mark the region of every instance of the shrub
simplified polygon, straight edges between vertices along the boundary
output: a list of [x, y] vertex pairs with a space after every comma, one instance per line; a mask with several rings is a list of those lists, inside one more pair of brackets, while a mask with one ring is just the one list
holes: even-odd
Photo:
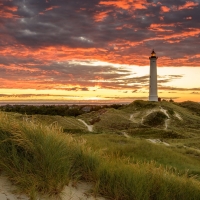
[[167, 110], [170, 115], [174, 115], [174, 110], [171, 108], [167, 108]]
[[146, 125], [155, 127], [161, 125], [163, 125], [165, 121], [165, 120], [167, 117], [163, 112], [159, 111], [151, 113], [147, 116], [146, 116], [143, 123]]
[[157, 106], [157, 102], [152, 102], [139, 100], [135, 100], [134, 102], [129, 105], [132, 106], [132, 105], [137, 107], [138, 108], [153, 108]]

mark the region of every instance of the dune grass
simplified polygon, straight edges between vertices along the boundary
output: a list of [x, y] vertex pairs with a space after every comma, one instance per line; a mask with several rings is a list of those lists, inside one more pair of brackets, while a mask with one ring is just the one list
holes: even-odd
[[124, 136], [111, 134], [93, 135], [92, 136], [88, 134], [83, 136], [87, 140], [86, 145], [90, 147], [95, 150], [102, 149], [102, 152], [116, 157], [121, 157], [121, 158], [125, 157], [129, 159], [129, 162], [133, 163], [140, 162], [147, 162], [154, 161], [157, 165], [157, 166], [161, 165], [164, 167], [172, 168], [176, 169], [179, 174], [183, 174], [187, 171], [191, 175], [200, 175], [200, 162], [198, 157], [189, 156], [188, 154], [194, 152], [188, 152], [184, 149], [181, 149], [175, 146], [155, 145], [145, 139], [137, 138], [125, 138]]
[[100, 133], [105, 132], [110, 132], [117, 131], [121, 132], [120, 131], [128, 129], [132, 127], [135, 127], [135, 124], [131, 121], [129, 120], [130, 116], [125, 113], [124, 111], [112, 109], [108, 109], [105, 113], [100, 116], [100, 118], [99, 122], [95, 123], [94, 126], [95, 131]]
[[65, 185], [68, 183], [70, 176], [70, 171], [72, 166], [73, 152], [69, 144], [71, 141], [71, 137], [65, 137], [57, 127], [50, 127], [38, 125], [31, 123], [16, 120], [1, 113], [0, 116], [0, 157], [1, 155], [0, 164], [0, 168], [5, 171], [11, 181], [18, 185], [20, 189], [27, 193], [32, 194], [36, 191], [43, 193], [47, 193], [51, 195], [60, 193]]
[[193, 178], [189, 178], [188, 174], [179, 175], [169, 168], [164, 167], [152, 161], [140, 162], [130, 162], [129, 156], [124, 156], [95, 150], [86, 146], [85, 141], [73, 139], [70, 135], [63, 134], [62, 130], [55, 126], [44, 126], [30, 122], [20, 121], [0, 112], [0, 169], [5, 172], [11, 181], [18, 186], [20, 190], [29, 194], [31, 199], [36, 199], [38, 193], [51, 195], [59, 195], [62, 191], [64, 187], [71, 180], [78, 179], [94, 182], [94, 194], [100, 194], [111, 199], [120, 200], [137, 200], [178, 199], [186, 200], [193, 199], [200, 199], [200, 183]]
[[174, 175], [161, 167], [157, 167], [153, 162], [142, 164], [141, 163], [125, 165], [124, 163], [117, 162], [111, 163], [113, 162], [105, 163], [99, 168], [99, 178], [97, 186], [102, 193], [114, 199], [121, 200], [125, 199], [128, 200], [151, 200], [164, 199], [168, 200], [175, 199], [192, 199], [194, 200], [199, 198], [199, 184], [191, 181], [184, 181], [188, 178], [184, 177], [179, 177]]
[[[200, 117], [194, 114], [187, 109], [179, 106], [171, 102], [158, 102], [138, 101], [134, 101], [134, 102], [119, 109], [103, 109], [96, 112], [87, 113], [79, 116], [78, 117], [84, 120], [86, 123], [94, 125], [93, 130], [97, 133], [121, 133], [125, 131], [132, 135], [136, 135], [139, 137], [143, 137], [144, 135], [156, 137], [166, 138], [166, 137], [170, 138], [174, 137], [181, 138], [191, 138], [200, 134], [200, 124], [199, 126]], [[166, 117], [161, 110], [161, 108], [167, 111], [170, 118], [167, 123], [168, 123], [167, 130], [169, 132], [164, 131], [166, 127], [164, 122]], [[140, 126], [148, 125], [150, 129], [146, 131]], [[149, 118], [156, 114], [160, 114], [160, 115], [149, 120]], [[155, 128], [160, 128], [160, 130], [155, 130]], [[180, 116], [180, 120], [176, 115]], [[159, 133], [163, 132], [163, 134]], [[160, 123], [157, 122], [160, 121]], [[141, 132], [141, 134], [138, 133]]]

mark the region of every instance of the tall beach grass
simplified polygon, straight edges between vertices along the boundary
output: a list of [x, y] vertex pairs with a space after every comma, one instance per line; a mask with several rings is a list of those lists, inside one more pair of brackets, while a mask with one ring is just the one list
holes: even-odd
[[3, 113], [0, 113], [0, 169], [5, 172], [10, 180], [19, 187], [20, 190], [29, 194], [30, 198], [34, 199], [38, 193], [51, 195], [59, 195], [70, 180], [78, 179], [93, 182], [94, 186], [93, 193], [97, 194], [99, 193], [110, 199], [121, 200], [157, 200], [170, 199], [195, 200], [200, 199], [200, 183], [196, 180], [185, 175], [179, 176], [171, 170], [167, 169], [152, 162], [142, 162], [130, 163], [128, 158], [124, 158], [103, 154], [85, 147], [83, 139], [77, 141], [70, 136], [65, 134], [56, 126], [44, 126], [30, 122], [19, 121], [14, 118]]
[[2, 113], [0, 115], [0, 168], [5, 171], [11, 181], [18, 185], [20, 189], [29, 194], [36, 192], [47, 193], [51, 195], [60, 193], [65, 185], [68, 183], [70, 176], [70, 172], [74, 158], [73, 149], [69, 147], [72, 140], [71, 136], [64, 136], [59, 128], [55, 126], [50, 127], [39, 125], [29, 122], [19, 121]]

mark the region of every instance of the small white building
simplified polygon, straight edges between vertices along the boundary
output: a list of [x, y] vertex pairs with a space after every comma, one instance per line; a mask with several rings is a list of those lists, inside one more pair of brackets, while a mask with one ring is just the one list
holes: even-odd
[[153, 49], [150, 58], [149, 56], [150, 62], [150, 73], [149, 88], [149, 101], [158, 101], [157, 86], [157, 61], [158, 57], [156, 57], [156, 54], [154, 50]]

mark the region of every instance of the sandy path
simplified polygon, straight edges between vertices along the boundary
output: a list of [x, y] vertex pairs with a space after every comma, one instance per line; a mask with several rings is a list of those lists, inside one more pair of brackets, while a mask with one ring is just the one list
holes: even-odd
[[171, 146], [167, 143], [165, 142], [163, 142], [159, 139], [148, 139], [146, 140], [152, 142], [150, 143], [159, 144], [163, 144], [167, 146]]
[[129, 120], [132, 120], [134, 116], [134, 114], [131, 114]]
[[88, 131], [93, 132], [93, 125], [88, 125], [84, 120], [80, 119], [77, 119], [81, 122], [87, 127]]
[[170, 117], [167, 112], [167, 110], [166, 110], [160, 106], [160, 111], [164, 113], [167, 117], [168, 119], [165, 120], [165, 130], [169, 129], [168, 128], [168, 126], [170, 121]]
[[130, 138], [130, 137], [126, 132], [122, 132], [122, 133], [126, 138]]
[[166, 110], [160, 106], [160, 111], [164, 113], [169, 119], [170, 117], [167, 112], [167, 110]]
[[175, 117], [176, 117], [180, 120], [182, 121], [183, 120], [179, 113], [175, 112], [173, 113], [175, 113]]
[[170, 119], [166, 119], [165, 122], [165, 130], [169, 129], [168, 128], [169, 123]]

